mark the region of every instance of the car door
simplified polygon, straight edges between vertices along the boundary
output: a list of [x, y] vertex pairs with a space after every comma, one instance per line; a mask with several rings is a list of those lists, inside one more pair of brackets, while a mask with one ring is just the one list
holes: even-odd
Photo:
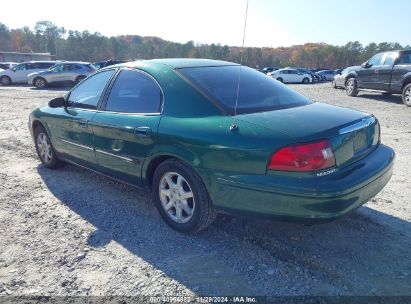
[[289, 83], [290, 81], [291, 83], [290, 78], [289, 70], [283, 70], [279, 73], [281, 73], [281, 78], [282, 78], [284, 83]]
[[385, 59], [385, 53], [379, 53], [374, 56], [358, 71], [357, 72], [358, 78], [357, 80], [359, 87], [367, 89], [378, 89], [379, 73], [379, 71], [383, 62], [383, 59]]
[[94, 131], [94, 143], [98, 168], [102, 171], [135, 185], [141, 184], [141, 169], [144, 161], [154, 147], [158, 126], [161, 118], [160, 114], [163, 95], [160, 87], [156, 81], [148, 74], [139, 70], [131, 69], [123, 69], [119, 73], [112, 86], [101, 111], [97, 112], [92, 121], [92, 127]]
[[53, 144], [58, 153], [62, 154], [66, 159], [71, 160], [79, 164], [87, 166], [92, 166], [96, 163], [93, 140], [93, 130], [90, 124], [97, 111], [97, 107], [101, 97], [107, 85], [116, 71], [113, 69], [100, 72], [87, 79], [69, 92], [66, 98], [68, 104], [66, 108], [55, 108], [55, 118], [52, 122], [53, 126], [50, 129], [54, 130], [54, 140]]
[[297, 82], [301, 82], [301, 77], [298, 72], [297, 70], [288, 70], [289, 76], [289, 82], [295, 83]]
[[399, 53], [394, 65], [392, 72], [392, 74], [390, 90], [394, 92], [400, 93], [402, 90], [404, 78], [404, 76], [410, 72], [411, 68], [411, 50], [406, 50], [408, 51], [402, 51]]
[[385, 57], [383, 64], [380, 67], [378, 73], [378, 79], [375, 80], [379, 82], [376, 84], [376, 88], [380, 90], [386, 90], [386, 91], [390, 90], [390, 87], [392, 75], [393, 66], [398, 55], [398, 53], [394, 52], [390, 53], [388, 53]]
[[47, 79], [48, 83], [52, 83], [59, 82], [62, 76], [64, 64], [56, 64], [49, 70], [49, 74], [47, 75]]
[[10, 77], [13, 83], [26, 83], [27, 81], [27, 77], [28, 73], [27, 68], [28, 70], [28, 63], [22, 63], [24, 64], [20, 64], [15, 67], [11, 69], [12, 73], [10, 73]]

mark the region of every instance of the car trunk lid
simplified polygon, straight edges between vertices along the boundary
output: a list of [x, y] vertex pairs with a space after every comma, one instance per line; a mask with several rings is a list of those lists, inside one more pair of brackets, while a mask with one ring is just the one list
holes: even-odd
[[239, 115], [237, 118], [272, 130], [279, 131], [291, 137], [290, 144], [299, 143], [310, 142], [318, 140], [327, 139], [331, 142], [336, 159], [336, 165], [339, 166], [350, 163], [368, 154], [375, 148], [378, 143], [379, 137], [379, 126], [377, 120], [370, 114], [353, 110], [347, 108], [343, 108], [321, 103], [313, 103], [308, 105], [273, 111]]

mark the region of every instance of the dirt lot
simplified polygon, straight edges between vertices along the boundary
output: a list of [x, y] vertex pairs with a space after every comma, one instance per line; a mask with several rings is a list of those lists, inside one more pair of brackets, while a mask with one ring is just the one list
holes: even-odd
[[56, 171], [46, 170], [37, 159], [27, 127], [28, 115], [32, 109], [63, 93], [62, 90], [35, 90], [25, 87], [0, 87], [0, 295], [191, 295], [195, 294], [208, 295], [411, 295], [411, 185], [409, 175], [411, 168], [411, 109], [403, 105], [399, 96], [386, 96], [370, 93], [362, 93], [356, 98], [347, 97], [343, 91], [332, 89], [329, 84], [315, 85], [296, 85], [292, 87], [315, 100], [357, 109], [375, 114], [380, 120], [382, 128], [382, 141], [396, 149], [397, 156], [394, 174], [389, 184], [377, 197], [355, 212], [333, 223], [311, 226], [254, 219], [220, 216], [209, 229], [195, 236], [180, 235], [164, 224], [147, 195], [130, 187], [70, 165]]

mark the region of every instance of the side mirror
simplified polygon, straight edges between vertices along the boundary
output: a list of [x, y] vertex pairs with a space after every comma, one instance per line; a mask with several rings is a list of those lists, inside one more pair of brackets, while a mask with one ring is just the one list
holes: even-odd
[[363, 68], [368, 68], [372, 66], [367, 62], [364, 63], [360, 66]]
[[11, 71], [14, 72], [17, 70], [14, 68], [12, 68]]
[[58, 97], [53, 99], [48, 102], [48, 106], [51, 108], [55, 108], [66, 107], [66, 99], [63, 97]]

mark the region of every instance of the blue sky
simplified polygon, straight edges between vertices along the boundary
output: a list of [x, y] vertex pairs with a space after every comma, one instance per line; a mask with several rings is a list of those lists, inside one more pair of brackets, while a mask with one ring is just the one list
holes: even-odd
[[[1, 4], [2, 10], [0, 21], [13, 29], [26, 25], [33, 27], [35, 22], [41, 20], [49, 20], [68, 29], [96, 31], [106, 35], [134, 34], [146, 36], [157, 36], [171, 41], [184, 42], [191, 40], [201, 43], [216, 43], [232, 45], [241, 45], [246, 0], [137, 0], [131, 1], [117, 0], [110, 3], [81, 0], [72, 0], [68, 2], [51, 0], [42, 0], [40, 5], [35, 1], [5, 1]], [[398, 42], [404, 45], [411, 45], [410, 16], [411, 0], [401, 0], [382, 1], [374, 0], [340, 0], [336, 1], [326, 0], [249, 0], [249, 12], [245, 45], [270, 47], [287, 46], [309, 42], [323, 42], [340, 46], [350, 41], [360, 41], [363, 45], [373, 42]]]

